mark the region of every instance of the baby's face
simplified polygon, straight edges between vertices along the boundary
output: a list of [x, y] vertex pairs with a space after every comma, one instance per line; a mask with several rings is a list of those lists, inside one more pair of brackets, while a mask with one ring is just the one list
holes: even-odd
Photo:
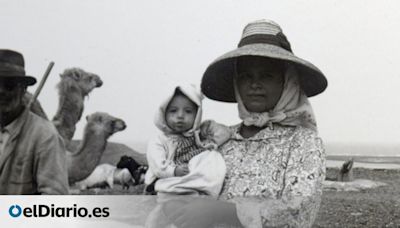
[[197, 105], [195, 104], [185, 96], [178, 94], [173, 97], [167, 108], [165, 117], [167, 125], [176, 133], [184, 133], [192, 128], [196, 117], [197, 111]]

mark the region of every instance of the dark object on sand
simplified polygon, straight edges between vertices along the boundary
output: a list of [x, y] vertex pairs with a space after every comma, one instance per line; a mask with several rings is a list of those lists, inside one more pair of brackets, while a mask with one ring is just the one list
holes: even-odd
[[124, 156], [121, 157], [119, 162], [117, 164], [117, 168], [121, 169], [123, 168], [127, 168], [131, 174], [135, 181], [135, 185], [137, 185], [141, 183], [141, 176], [145, 174], [147, 170], [147, 166], [141, 165], [132, 158], [132, 157], [124, 155]]
[[345, 182], [349, 182], [354, 180], [353, 174], [353, 170], [352, 170], [354, 162], [352, 158], [351, 159], [347, 161], [344, 163], [339, 171], [337, 178], [337, 181]]
[[331, 181], [336, 181], [345, 182], [349, 182], [354, 180], [353, 173], [353, 166], [354, 162], [353, 158], [352, 158], [345, 162], [344, 162], [342, 166], [335, 177], [334, 178], [330, 177], [326, 177], [326, 179], [324, 180]]

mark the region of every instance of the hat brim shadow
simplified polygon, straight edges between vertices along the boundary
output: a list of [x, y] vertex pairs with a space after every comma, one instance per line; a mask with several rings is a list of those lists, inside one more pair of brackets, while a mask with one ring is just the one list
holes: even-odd
[[296, 56], [292, 53], [284, 49], [274, 45], [266, 44], [249, 44], [236, 49], [225, 54], [217, 59], [209, 65], [204, 74], [202, 79], [201, 86], [202, 91], [208, 98], [219, 101], [228, 102], [236, 102], [234, 91], [233, 81], [236, 59], [243, 56], [256, 56], [281, 60], [293, 65], [297, 69], [299, 77], [299, 82], [303, 90], [308, 97], [311, 97], [321, 93], [327, 88], [327, 80], [323, 74], [319, 69], [309, 62]]
[[29, 86], [34, 85], [37, 81], [34, 77], [30, 76], [25, 76], [26, 75], [22, 76], [0, 76], [0, 80], [4, 80], [11, 81], [18, 83], [20, 83], [26, 86]]

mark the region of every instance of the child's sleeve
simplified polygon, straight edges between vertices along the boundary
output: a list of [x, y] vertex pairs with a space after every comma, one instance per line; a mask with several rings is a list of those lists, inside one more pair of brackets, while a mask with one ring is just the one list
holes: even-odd
[[165, 140], [160, 136], [159, 136], [149, 142], [147, 152], [147, 159], [149, 167], [153, 173], [153, 174], [159, 178], [163, 178], [172, 177], [174, 176], [175, 165], [169, 157], [168, 144], [167, 146], [166, 140]]

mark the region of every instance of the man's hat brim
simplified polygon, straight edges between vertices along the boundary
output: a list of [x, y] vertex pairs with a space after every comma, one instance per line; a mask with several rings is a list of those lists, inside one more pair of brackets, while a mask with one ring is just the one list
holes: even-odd
[[233, 78], [235, 74], [234, 69], [235, 71], [236, 58], [244, 56], [256, 56], [281, 60], [294, 65], [298, 72], [300, 85], [305, 93], [308, 97], [314, 96], [324, 91], [327, 86], [327, 80], [321, 71], [315, 66], [309, 62], [296, 56], [292, 53], [280, 47], [274, 45], [258, 43], [260, 44], [250, 44], [240, 47], [221, 56], [208, 66], [203, 76], [201, 86], [202, 91], [208, 98], [219, 101], [228, 102], [236, 102], [234, 91]]
[[30, 86], [35, 84], [37, 81], [34, 77], [30, 76], [26, 76], [24, 75], [22, 76], [0, 76], [0, 80], [7, 80], [19, 83], [21, 83], [26, 86]]

